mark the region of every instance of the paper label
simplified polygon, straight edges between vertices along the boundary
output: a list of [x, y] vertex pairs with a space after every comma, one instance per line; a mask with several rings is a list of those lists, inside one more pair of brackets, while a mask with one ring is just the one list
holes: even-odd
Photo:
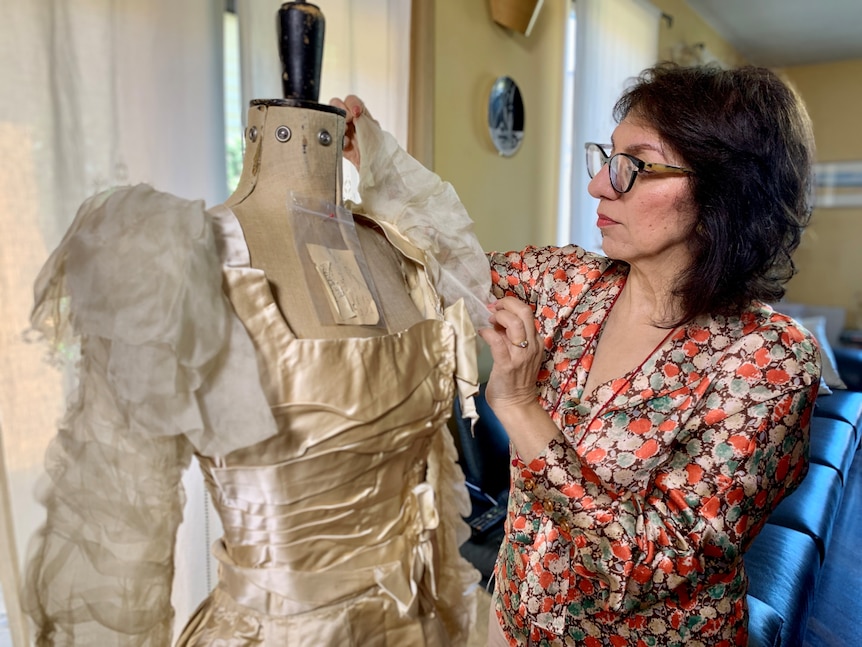
[[333, 249], [321, 245], [307, 244], [307, 249], [325, 290], [332, 315], [338, 324], [364, 325], [376, 325], [379, 320], [379, 313], [371, 293], [363, 278], [353, 253], [349, 250]]

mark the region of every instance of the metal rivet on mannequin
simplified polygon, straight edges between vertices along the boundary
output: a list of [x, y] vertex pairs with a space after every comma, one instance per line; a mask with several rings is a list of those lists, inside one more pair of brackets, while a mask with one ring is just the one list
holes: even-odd
[[332, 144], [332, 136], [327, 130], [323, 129], [318, 133], [318, 140], [320, 144], [324, 146], [328, 146]]
[[258, 132], [256, 127], [254, 126], [253, 126], [248, 129], [248, 138], [251, 142], [255, 142], [256, 141]]
[[282, 142], [286, 142], [290, 139], [292, 134], [290, 128], [283, 125], [276, 128], [275, 132], [275, 136], [278, 141]]

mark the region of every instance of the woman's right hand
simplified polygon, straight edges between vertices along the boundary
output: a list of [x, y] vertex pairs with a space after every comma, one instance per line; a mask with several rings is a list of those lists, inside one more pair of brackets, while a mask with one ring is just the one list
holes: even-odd
[[358, 97], [354, 95], [349, 95], [343, 99], [336, 98], [330, 99], [330, 105], [342, 109], [347, 113], [345, 121], [345, 133], [343, 143], [343, 152], [344, 158], [351, 162], [358, 170], [360, 167], [360, 152], [356, 136], [355, 121], [360, 118], [373, 118], [367, 110], [363, 101]]

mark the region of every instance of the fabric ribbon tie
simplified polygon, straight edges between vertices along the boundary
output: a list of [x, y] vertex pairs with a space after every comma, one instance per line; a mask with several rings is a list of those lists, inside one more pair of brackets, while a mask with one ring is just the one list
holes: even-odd
[[460, 299], [444, 310], [444, 320], [456, 330], [456, 369], [455, 374], [457, 391], [460, 401], [462, 417], [470, 421], [471, 433], [479, 416], [475, 404], [475, 396], [479, 391], [479, 382], [477, 358], [475, 350], [477, 334], [468, 314], [464, 300]]
[[413, 488], [403, 504], [402, 511], [408, 521], [406, 534], [415, 536], [416, 540], [405, 568], [394, 568], [390, 565], [375, 568], [375, 580], [382, 590], [394, 600], [401, 615], [415, 617], [418, 611], [417, 607], [420, 584], [422, 582], [435, 600], [437, 598], [436, 579], [434, 567], [434, 547], [431, 540], [439, 524], [439, 517], [435, 503], [435, 494], [431, 485], [423, 481]]

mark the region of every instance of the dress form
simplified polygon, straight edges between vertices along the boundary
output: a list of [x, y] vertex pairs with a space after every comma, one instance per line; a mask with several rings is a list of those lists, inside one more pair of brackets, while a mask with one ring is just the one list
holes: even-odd
[[[380, 232], [367, 222], [356, 228], [360, 249], [336, 251], [339, 261], [335, 277], [319, 269], [303, 241], [325, 238], [323, 230], [331, 232], [333, 223], [314, 215], [297, 216], [291, 212], [298, 198], [318, 209], [324, 204], [333, 210], [342, 205], [342, 146], [345, 128], [344, 112], [338, 108], [318, 103], [324, 31], [324, 17], [317, 6], [299, 0], [283, 4], [277, 15], [279, 50], [283, 68], [282, 79], [285, 99], [251, 101], [248, 117], [243, 168], [239, 184], [225, 204], [237, 216], [248, 247], [251, 267], [264, 271], [281, 314], [298, 338], [366, 337], [403, 330], [422, 318], [405, 287], [402, 260]], [[347, 317], [320, 307], [343, 293], [338, 274], [346, 282], [356, 279], [359, 289], [351, 296], [367, 305], [376, 289], [378, 303], [369, 305], [379, 316], [354, 317], [348, 306]], [[355, 263], [356, 256], [367, 269], [363, 275]], [[313, 264], [319, 272], [306, 271]]]
[[87, 200], [37, 279], [33, 325], [56, 341], [81, 340], [76, 394], [49, 453], [48, 518], [28, 568], [26, 608], [38, 626], [39, 645], [126, 644], [161, 646], [171, 643], [175, 535], [183, 513], [181, 477], [195, 454], [225, 535], [212, 548], [219, 562], [219, 582], [185, 626], [177, 644], [184, 647], [285, 645], [365, 647], [376, 644], [446, 647], [460, 644], [471, 622], [471, 589], [478, 577], [458, 552], [468, 500], [448, 423], [454, 394], [476, 383], [469, 350], [471, 328], [461, 303], [438, 292], [428, 265], [434, 259], [390, 221], [374, 224], [373, 191], [364, 194], [370, 216], [354, 229], [358, 245], [331, 248], [365, 259], [361, 280], [374, 285], [383, 324], [331, 324], [320, 315], [318, 293], [325, 288], [304, 257], [318, 223], [352, 229], [349, 219], [296, 218], [293, 196], [340, 205], [343, 113], [306, 99], [252, 102], [242, 178], [237, 190], [222, 206], [213, 208], [142, 185], [108, 190]]
[[[276, 301], [290, 328], [299, 338], [365, 337], [404, 329], [422, 318], [404, 286], [404, 270], [399, 257], [380, 232], [365, 221], [359, 220], [356, 227], [363, 254], [381, 302], [384, 327], [371, 325], [339, 324], [321, 318], [312, 301], [312, 291], [327, 289], [316, 277], [306, 282], [305, 266], [310, 262], [297, 244], [296, 222], [289, 217], [290, 205], [297, 196], [317, 202], [340, 206], [342, 201], [342, 143], [344, 132], [344, 113], [339, 109], [304, 99], [252, 100], [249, 112], [242, 174], [237, 188], [224, 204], [236, 214], [248, 246], [252, 267], [262, 270], [267, 276]], [[300, 226], [313, 228], [315, 217], [310, 217]]]

